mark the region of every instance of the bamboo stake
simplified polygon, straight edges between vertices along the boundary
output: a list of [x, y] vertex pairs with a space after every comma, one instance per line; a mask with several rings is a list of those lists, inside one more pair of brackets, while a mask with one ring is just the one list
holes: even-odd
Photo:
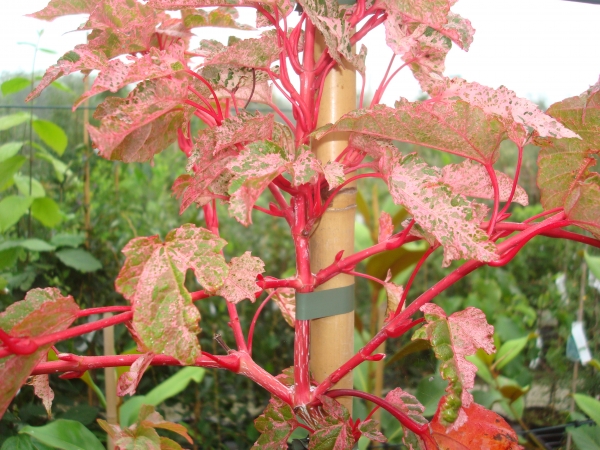
[[[114, 367], [107, 367], [104, 369], [105, 379], [106, 413], [106, 419], [109, 424], [118, 425], [116, 383], [116, 373]], [[104, 355], [115, 355], [114, 340], [114, 326], [104, 328], [103, 333]], [[107, 439], [107, 450], [114, 450], [114, 443], [110, 436]], [[103, 318], [110, 318], [113, 313], [105, 313]]]
[[[356, 203], [356, 186], [352, 184], [338, 193], [328, 209], [323, 215], [319, 224], [310, 241], [311, 272], [315, 273], [332, 262], [339, 251], [344, 249], [344, 257], [354, 253], [354, 226]], [[354, 311], [349, 313], [312, 320], [310, 328], [310, 368], [313, 376], [319, 383], [352, 356], [354, 349]], [[323, 94], [320, 106], [317, 127], [334, 122], [344, 114], [356, 108], [356, 75], [354, 70], [349, 64], [342, 67], [336, 66], [329, 74], [325, 81]], [[333, 133], [313, 144], [313, 151], [322, 163], [333, 160], [346, 148], [348, 141], [348, 133]], [[316, 289], [325, 290], [348, 286], [354, 284], [354, 277], [344, 274], [340, 274]], [[336, 384], [334, 388], [352, 388], [353, 384], [351, 372]], [[325, 46], [322, 35], [318, 32], [315, 53], [317, 58]], [[351, 413], [352, 410], [352, 398], [343, 397], [338, 399]]]

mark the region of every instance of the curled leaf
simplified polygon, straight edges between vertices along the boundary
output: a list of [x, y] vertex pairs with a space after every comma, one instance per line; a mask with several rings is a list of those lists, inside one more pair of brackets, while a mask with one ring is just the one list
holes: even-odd
[[151, 351], [140, 356], [131, 366], [129, 371], [123, 373], [119, 378], [117, 386], [117, 395], [122, 397], [128, 394], [131, 395], [135, 394], [138, 385], [143, 375], [149, 366], [155, 355]]

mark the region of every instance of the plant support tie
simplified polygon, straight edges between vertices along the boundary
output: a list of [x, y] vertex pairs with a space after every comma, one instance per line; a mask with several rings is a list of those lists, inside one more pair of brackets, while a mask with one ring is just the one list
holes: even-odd
[[354, 310], [355, 285], [353, 284], [348, 286], [309, 293], [296, 293], [296, 320], [309, 320], [348, 313]]

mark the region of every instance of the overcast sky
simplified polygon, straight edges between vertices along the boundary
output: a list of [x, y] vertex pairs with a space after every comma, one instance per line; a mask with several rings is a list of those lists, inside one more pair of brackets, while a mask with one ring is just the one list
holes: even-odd
[[[454, 47], [447, 58], [446, 75], [457, 76], [493, 87], [503, 85], [534, 101], [543, 100], [549, 104], [570, 96], [578, 95], [597, 81], [600, 74], [600, 6], [559, 0], [459, 0], [452, 10], [471, 20], [477, 31], [469, 53]], [[46, 0], [26, 0], [14, 1], [4, 0], [0, 17], [0, 71], [30, 71], [33, 49], [17, 42], [36, 42], [37, 30], [45, 29], [40, 46], [57, 51], [57, 55], [39, 54], [36, 68], [40, 71], [55, 62], [58, 57], [86, 38], [82, 32], [65, 33], [75, 29], [84, 19], [84, 15], [61, 18], [49, 23], [25, 17], [24, 14], [34, 12], [44, 7]], [[371, 91], [375, 90], [392, 53], [384, 44], [384, 30], [378, 28], [364, 42], [368, 49], [367, 72], [367, 83]], [[390, 86], [385, 101], [390, 103], [402, 96], [412, 99], [419, 95], [419, 88], [409, 71], [400, 74]], [[223, 41], [230, 32], [210, 28], [208, 34], [212, 39], [219, 35]]]

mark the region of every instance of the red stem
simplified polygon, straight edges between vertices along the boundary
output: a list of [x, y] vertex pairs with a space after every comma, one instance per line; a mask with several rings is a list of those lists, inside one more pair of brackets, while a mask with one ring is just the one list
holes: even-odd
[[208, 81], [203, 77], [198, 74], [189, 68], [185, 70], [185, 72], [191, 75], [200, 81], [207, 86], [214, 98], [216, 105], [219, 119], [222, 120], [223, 116], [219, 100], [214, 90]]
[[269, 301], [277, 291], [275, 290], [265, 298], [257, 309], [253, 317], [248, 333], [248, 351], [251, 357], [252, 353], [252, 348], [253, 336], [256, 323], [260, 313]]
[[483, 166], [486, 168], [492, 184], [494, 197], [494, 201], [491, 218], [489, 222], [488, 230], [487, 231], [490, 236], [492, 234], [497, 221], [499, 206], [500, 198], [498, 182], [492, 163], [488, 163]]
[[515, 175], [513, 181], [513, 183], [510, 194], [504, 206], [498, 215], [502, 216], [510, 206], [514, 197], [515, 192], [518, 185], [518, 181], [522, 164], [523, 150], [523, 146], [519, 145], [518, 148], [518, 159], [515, 171]]
[[405, 427], [416, 434], [421, 435], [428, 433], [428, 424], [419, 425], [415, 422], [407, 415], [400, 411], [387, 401], [376, 396], [375, 395], [352, 389], [333, 389], [324, 394], [332, 398], [344, 396], [348, 396], [361, 398], [371, 402], [384, 409], [392, 415]]
[[438, 247], [434, 245], [427, 250], [420, 259], [414, 269], [407, 283], [404, 290], [399, 304], [394, 315], [399, 314], [402, 310], [409, 292], [416, 276], [421, 267], [427, 259]]
[[383, 176], [379, 173], [365, 173], [363, 174], [359, 174], [352, 177], [348, 179], [341, 184], [337, 187], [330, 193], [328, 198], [322, 206], [319, 215], [323, 214], [327, 209], [334, 198], [346, 185], [352, 182], [362, 178], [366, 178], [370, 177], [375, 178], [382, 178], [383, 180]]

